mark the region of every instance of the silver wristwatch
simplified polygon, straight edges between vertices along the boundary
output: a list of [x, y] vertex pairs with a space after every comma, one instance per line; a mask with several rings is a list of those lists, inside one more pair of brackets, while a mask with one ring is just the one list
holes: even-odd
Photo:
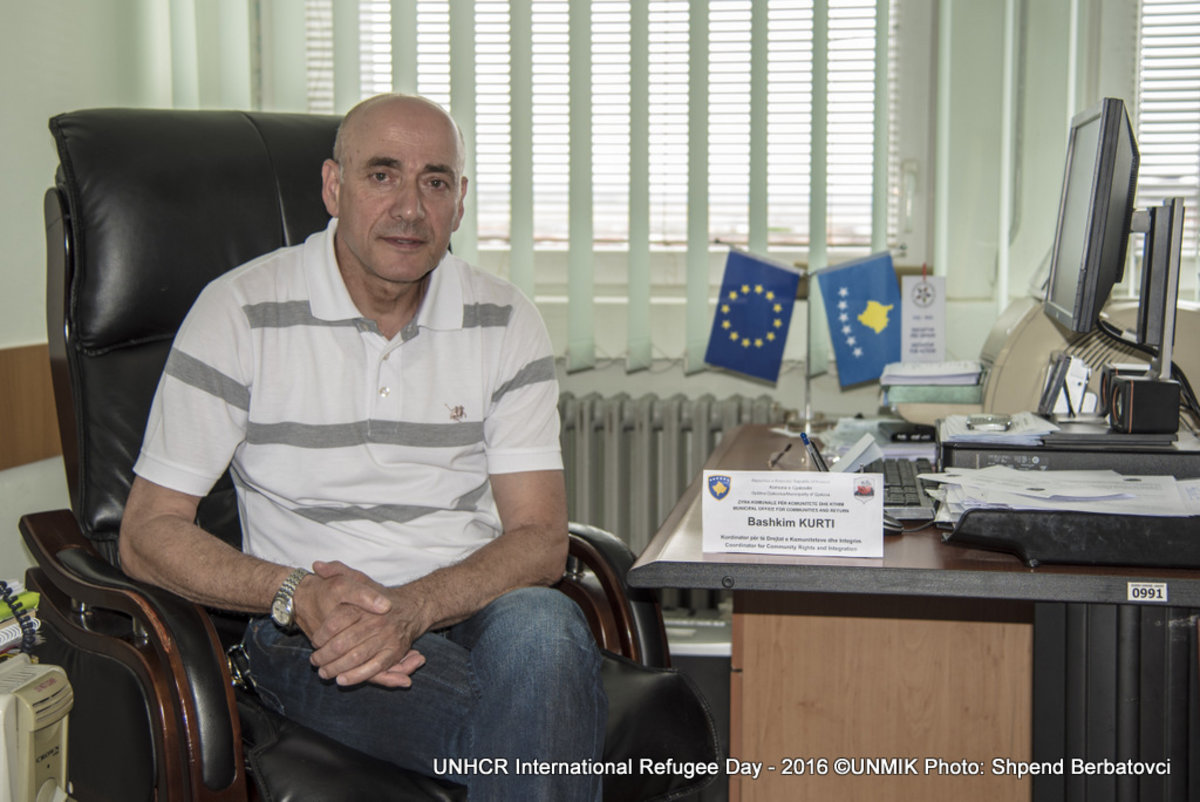
[[287, 576], [274, 597], [271, 607], [271, 617], [275, 624], [286, 632], [292, 632], [296, 631], [294, 600], [294, 593], [300, 583], [310, 572], [303, 568], [296, 568]]

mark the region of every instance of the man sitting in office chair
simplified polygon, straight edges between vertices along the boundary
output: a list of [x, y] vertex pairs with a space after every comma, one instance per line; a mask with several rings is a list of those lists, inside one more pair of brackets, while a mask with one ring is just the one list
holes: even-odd
[[[254, 613], [243, 642], [259, 692], [282, 713], [364, 751], [411, 769], [437, 775], [461, 757], [529, 759], [576, 762], [601, 759], [606, 711], [596, 647], [580, 610], [566, 596], [545, 587], [561, 577], [567, 549], [565, 498], [558, 441], [557, 388], [548, 336], [533, 306], [512, 287], [448, 254], [449, 237], [461, 222], [466, 185], [462, 134], [442, 108], [422, 98], [389, 94], [366, 100], [346, 115], [322, 174], [322, 196], [333, 221], [303, 244], [265, 255], [216, 280], [203, 292], [178, 333], [156, 395], [121, 530], [120, 557], [126, 572], [205, 605]], [[598, 799], [599, 777], [449, 773], [476, 798]], [[194, 526], [197, 503], [229, 465], [237, 488], [244, 532], [243, 553]]]

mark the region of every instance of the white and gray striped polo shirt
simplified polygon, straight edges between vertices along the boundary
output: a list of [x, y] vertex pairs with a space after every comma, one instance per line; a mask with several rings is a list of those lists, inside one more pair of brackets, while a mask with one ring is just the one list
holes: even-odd
[[550, 340], [535, 307], [511, 285], [448, 255], [433, 272], [429, 291], [414, 321], [389, 342], [355, 307], [341, 279], [332, 251], [335, 221], [302, 244], [265, 255], [217, 279], [203, 291], [177, 335], [152, 408], [136, 473], [154, 483], [202, 497], [230, 464], [238, 492], [246, 551], [271, 561], [307, 567], [315, 560], [341, 560], [387, 585], [401, 584], [461, 559], [501, 533], [488, 474], [561, 468], [556, 382]]

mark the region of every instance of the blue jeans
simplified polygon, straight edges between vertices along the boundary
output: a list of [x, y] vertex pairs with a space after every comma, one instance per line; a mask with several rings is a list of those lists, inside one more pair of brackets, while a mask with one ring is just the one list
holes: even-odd
[[253, 678], [264, 701], [286, 716], [371, 755], [430, 776], [443, 776], [467, 786], [472, 800], [599, 800], [601, 779], [598, 774], [542, 774], [522, 768], [518, 761], [581, 763], [601, 760], [608, 702], [600, 681], [600, 656], [580, 608], [560, 592], [546, 588], [524, 588], [503, 595], [465, 621], [444, 630], [424, 634], [413, 645], [428, 661], [414, 673], [411, 689], [390, 689], [368, 684], [345, 688], [321, 679], [309, 662], [312, 646], [303, 634], [285, 635], [267, 618], [251, 622], [243, 639]]

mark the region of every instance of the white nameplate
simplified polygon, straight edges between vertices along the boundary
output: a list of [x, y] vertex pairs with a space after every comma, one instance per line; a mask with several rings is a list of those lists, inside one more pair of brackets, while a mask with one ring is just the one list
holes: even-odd
[[703, 552], [715, 553], [743, 553], [803, 556], [879, 558], [883, 556], [883, 484], [882, 475], [793, 471], [708, 471], [703, 472], [702, 503]]

